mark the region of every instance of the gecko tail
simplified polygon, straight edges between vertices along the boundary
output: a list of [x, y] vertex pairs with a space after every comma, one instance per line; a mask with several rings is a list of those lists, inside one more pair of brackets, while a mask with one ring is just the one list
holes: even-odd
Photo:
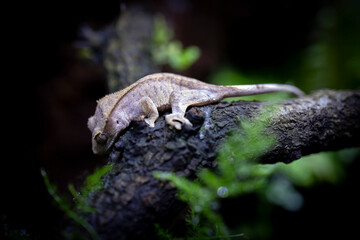
[[282, 91], [291, 93], [295, 95], [300, 97], [305, 95], [305, 93], [298, 88], [294, 86], [285, 84], [255, 84], [253, 85], [238, 85], [226, 86], [229, 90], [225, 97], [233, 97], [244, 96], [261, 94], [265, 93], [280, 92]]

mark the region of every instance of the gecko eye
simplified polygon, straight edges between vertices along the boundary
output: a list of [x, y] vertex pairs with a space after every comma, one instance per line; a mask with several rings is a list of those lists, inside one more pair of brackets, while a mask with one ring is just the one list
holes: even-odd
[[104, 134], [101, 133], [100, 135], [100, 133], [95, 136], [95, 140], [100, 144], [103, 144], [107, 142], [108, 137]]

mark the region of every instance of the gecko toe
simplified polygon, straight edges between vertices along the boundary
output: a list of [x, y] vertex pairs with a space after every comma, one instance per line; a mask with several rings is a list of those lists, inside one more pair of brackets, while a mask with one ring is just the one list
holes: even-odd
[[182, 126], [182, 124], [181, 123], [177, 121], [173, 121], [172, 124], [172, 126], [176, 128], [177, 130], [181, 130]]
[[185, 124], [192, 127], [193, 126], [192, 123], [186, 118], [181, 119], [183, 120], [183, 124]]
[[170, 126], [174, 127], [178, 130], [181, 130], [183, 124], [187, 125], [192, 126], [192, 123], [187, 119], [183, 117], [176, 114], [170, 114], [166, 116], [165, 115], [166, 121]]
[[151, 129], [152, 128], [155, 126], [154, 121], [153, 121], [150, 119], [144, 119], [144, 120], [148, 125]]

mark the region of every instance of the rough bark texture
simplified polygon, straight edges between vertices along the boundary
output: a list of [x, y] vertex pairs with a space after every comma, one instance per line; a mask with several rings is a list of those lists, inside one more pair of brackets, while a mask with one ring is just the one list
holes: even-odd
[[[88, 219], [102, 239], [151, 239], [153, 226], [157, 222], [171, 222], [175, 215], [185, 206], [177, 200], [176, 190], [169, 183], [156, 180], [152, 175], [153, 171], [172, 171], [182, 176], [194, 177], [197, 170], [204, 167], [211, 168], [216, 167], [216, 150], [229, 132], [238, 126], [238, 121], [245, 118], [254, 118], [267, 103], [238, 101], [231, 103], [222, 103], [199, 107], [190, 108], [187, 113], [187, 118], [193, 123], [193, 127], [184, 126], [181, 131], [169, 128], [164, 119], [163, 113], [157, 121], [154, 128], [150, 128], [143, 122], [133, 122], [114, 145], [108, 161], [114, 164], [114, 169], [106, 176], [104, 189], [93, 194], [89, 200], [91, 205], [96, 208], [97, 212], [92, 214]], [[360, 92], [335, 91], [323, 90], [302, 98], [286, 100], [278, 104], [278, 109], [271, 114], [268, 130], [277, 136], [277, 146], [263, 157], [262, 162], [290, 162], [310, 153], [333, 150], [360, 145]]]

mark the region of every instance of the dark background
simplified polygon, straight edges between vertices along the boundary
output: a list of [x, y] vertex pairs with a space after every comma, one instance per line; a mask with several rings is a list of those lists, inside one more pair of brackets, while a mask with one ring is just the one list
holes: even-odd
[[[53, 205], [40, 174], [40, 168], [44, 168], [48, 173], [51, 181], [59, 187], [59, 192], [66, 194], [67, 185], [71, 182], [78, 186], [86, 175], [107, 161], [91, 153], [90, 133], [86, 126], [87, 118], [94, 113], [96, 100], [106, 94], [106, 86], [104, 70], [101, 66], [79, 58], [76, 53], [75, 42], [79, 36], [79, 29], [84, 22], [97, 30], [117, 20], [121, 6], [132, 4], [137, 1], [71, 1], [65, 0], [48, 2], [29, 6], [20, 4], [15, 8], [19, 10], [9, 21], [9, 25], [16, 22], [12, 30], [16, 32], [16, 48], [20, 53], [12, 53], [16, 60], [8, 60], [15, 68], [10, 76], [13, 86], [9, 90], [9, 94], [13, 96], [3, 104], [11, 108], [4, 111], [5, 118], [12, 123], [5, 126], [4, 142], [12, 142], [4, 150], [2, 173], [2, 181], [1, 228], [2, 234], [28, 234], [30, 239], [49, 239], [57, 236], [63, 214]], [[284, 0], [272, 1], [259, 0], [253, 1], [193, 1], [166, 0], [162, 1], [138, 1], [142, 4], [146, 3], [156, 12], [162, 13], [175, 30], [175, 36], [185, 45], [197, 45], [203, 52], [198, 62], [182, 74], [205, 80], [221, 66], [229, 64], [246, 72], [271, 73], [284, 78], [297, 75], [299, 62], [304, 55], [304, 50], [321, 35], [316, 29], [320, 12], [329, 7], [333, 9], [339, 8], [342, 15], [360, 16], [359, 4], [354, 1], [317, 0], [309, 1], [298, 0], [288, 1]], [[357, 235], [356, 222], [359, 212], [357, 188], [359, 164], [356, 160], [348, 169], [347, 176], [339, 185], [321, 184], [310, 189], [300, 189], [306, 200], [303, 210], [293, 213], [277, 207], [271, 216], [274, 232], [268, 239], [321, 238], [336, 237], [343, 238]], [[341, 83], [335, 82], [325, 86], [342, 89]], [[240, 219], [244, 212], [239, 208], [232, 208]], [[357, 86], [349, 76], [346, 88]], [[292, 77], [298, 86], [303, 84], [301, 78]], [[350, 28], [353, 23], [349, 20], [342, 25]], [[250, 204], [244, 200], [238, 204]], [[348, 43], [339, 40], [339, 45]], [[359, 23], [358, 16], [355, 25]]]

